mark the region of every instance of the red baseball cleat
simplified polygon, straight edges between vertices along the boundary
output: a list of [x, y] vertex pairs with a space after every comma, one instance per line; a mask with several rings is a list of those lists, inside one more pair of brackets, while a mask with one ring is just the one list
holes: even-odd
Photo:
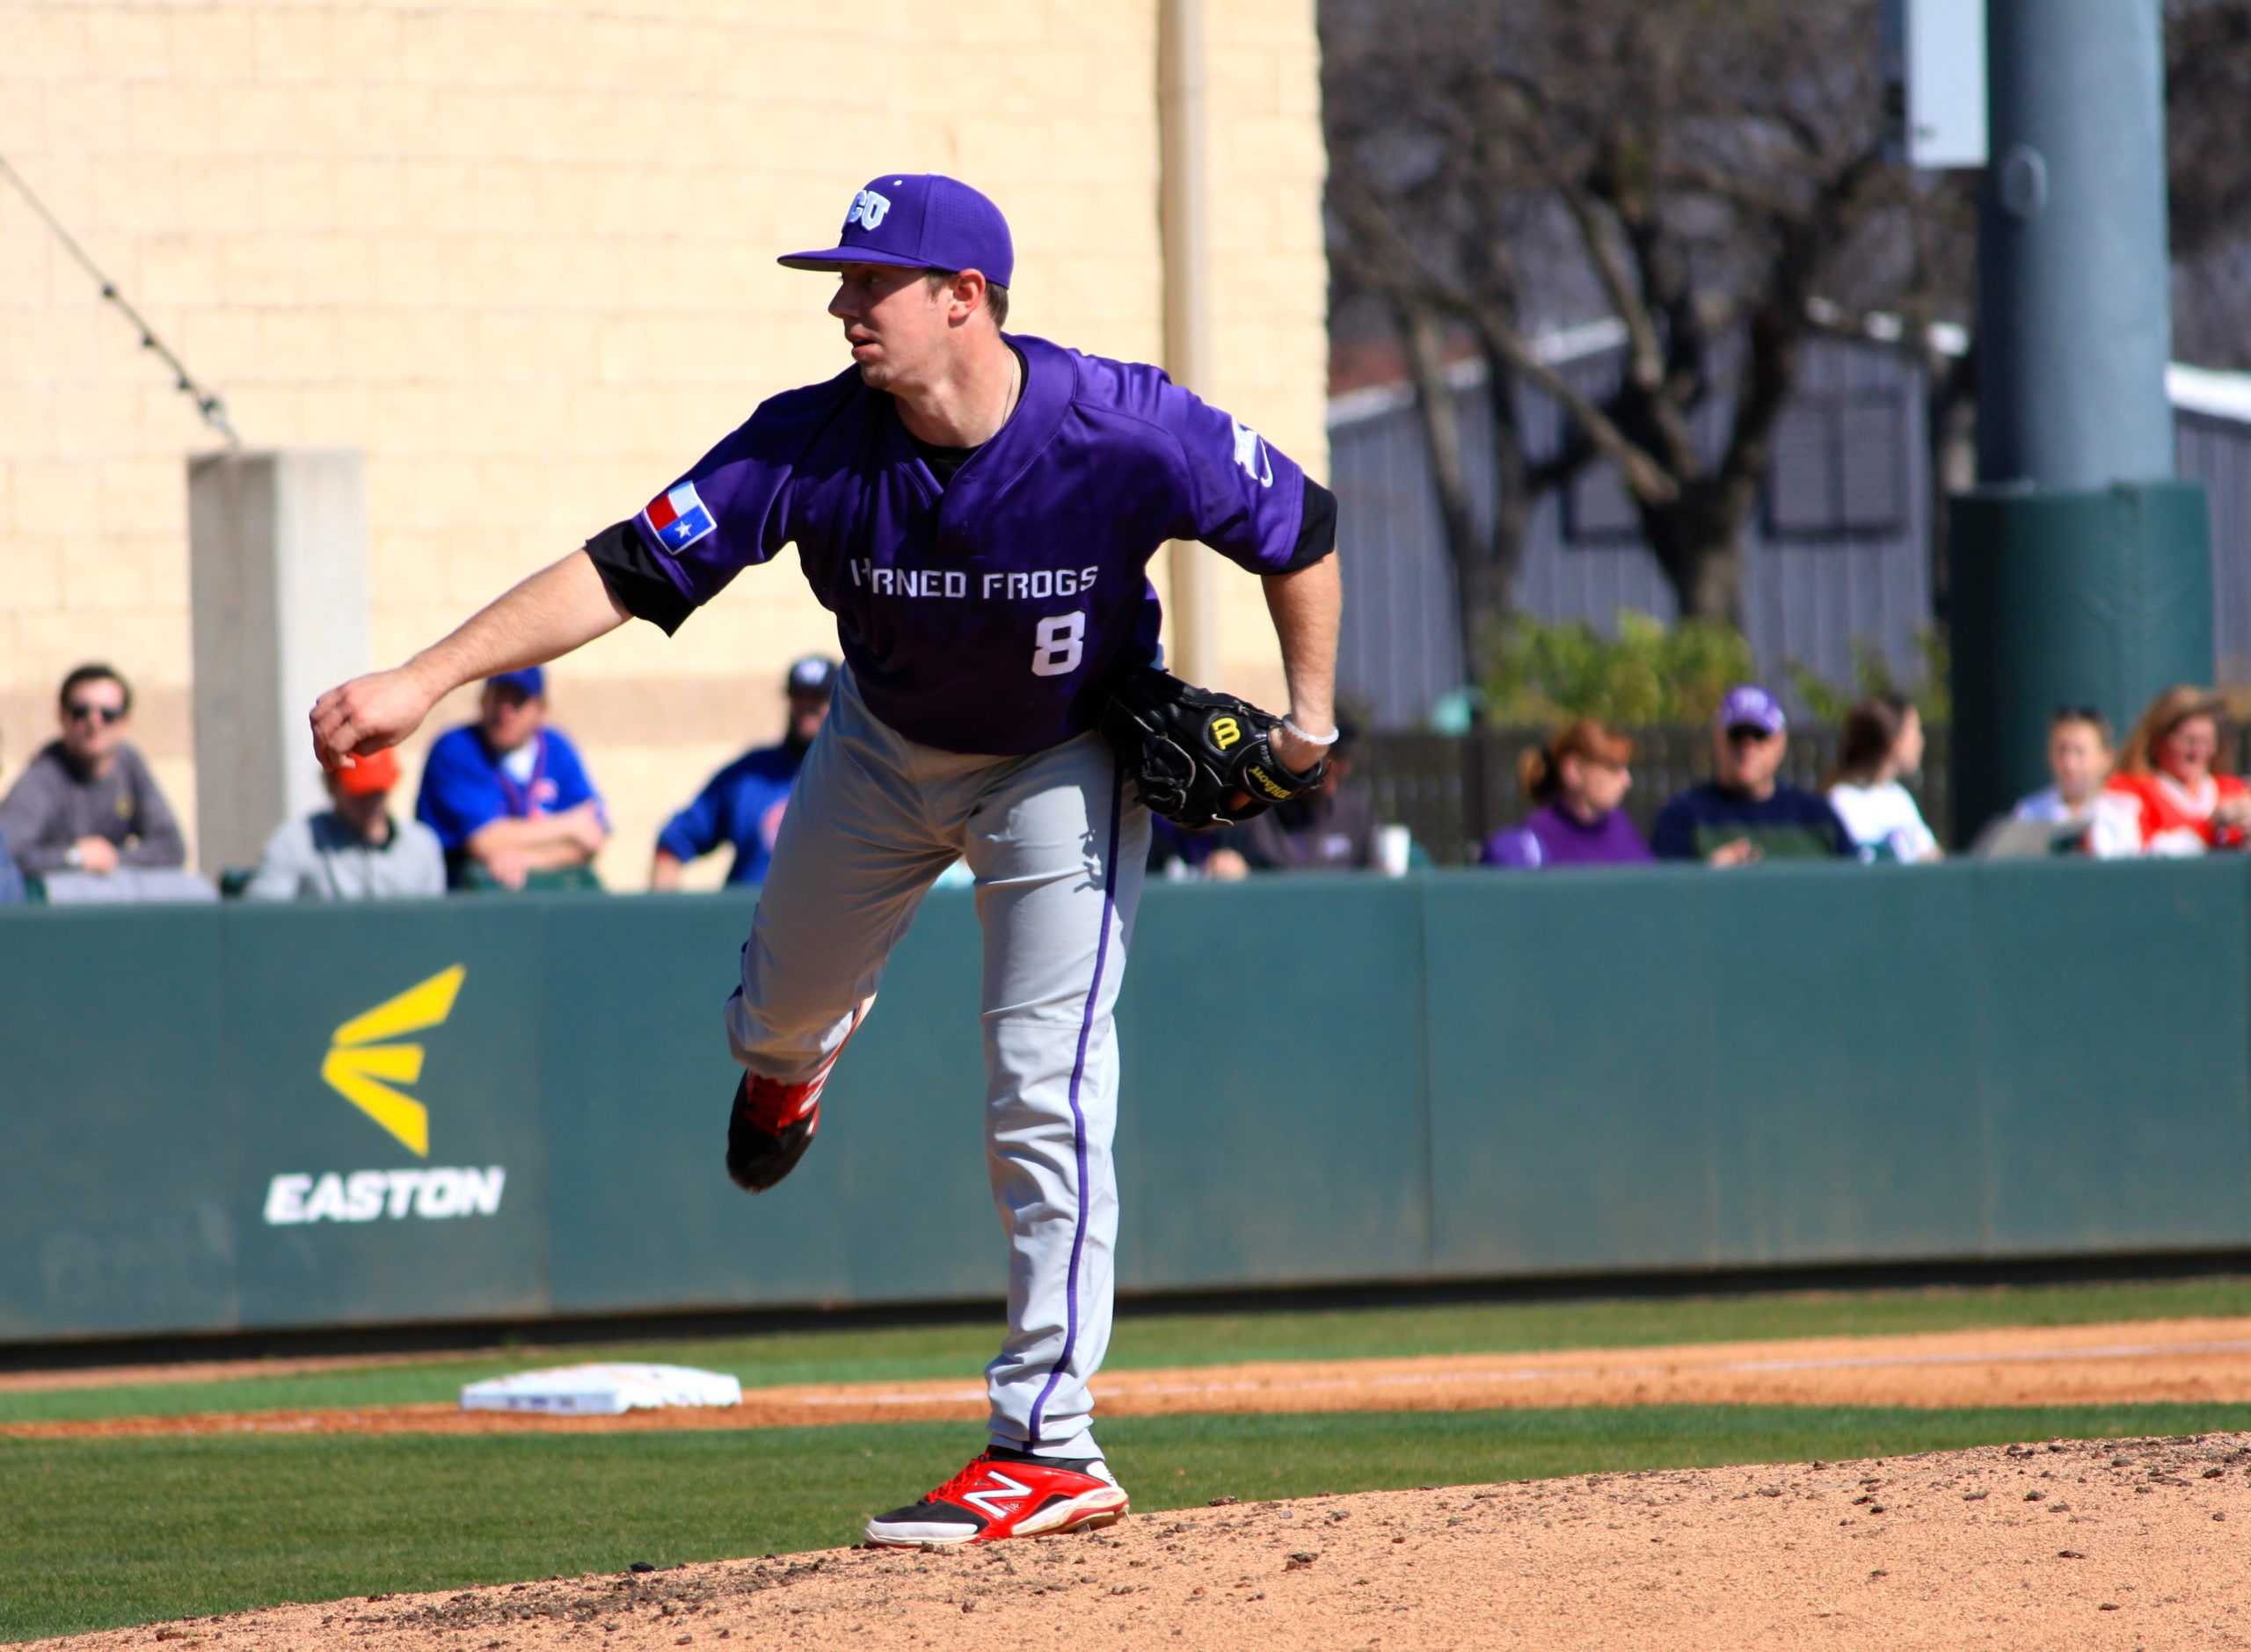
[[884, 1546], [958, 1546], [1013, 1538], [1060, 1533], [1108, 1525], [1128, 1511], [1128, 1498], [1102, 1459], [1043, 1459], [995, 1446], [972, 1460], [962, 1472], [915, 1503], [873, 1519], [864, 1528], [868, 1541]]
[[819, 1126], [820, 1095], [842, 1049], [866, 1018], [873, 996], [861, 1005], [845, 1037], [809, 1079], [792, 1084], [747, 1072], [738, 1084], [729, 1122], [725, 1165], [732, 1180], [753, 1193], [768, 1190], [790, 1173], [810, 1146]]

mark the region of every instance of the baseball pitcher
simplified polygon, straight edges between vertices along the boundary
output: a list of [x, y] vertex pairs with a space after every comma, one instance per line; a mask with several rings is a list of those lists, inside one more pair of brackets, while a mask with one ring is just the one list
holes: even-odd
[[[794, 546], [812, 589], [835, 616], [845, 664], [785, 814], [725, 1022], [737, 1063], [725, 1164], [739, 1186], [764, 1193], [786, 1177], [815, 1139], [824, 1082], [874, 1001], [885, 962], [935, 877], [958, 857], [974, 872], [981, 930], [987, 1170], [1009, 1249], [1007, 1338], [989, 1367], [989, 1444], [958, 1476], [867, 1525], [873, 1543], [958, 1545], [1108, 1525], [1128, 1506], [1094, 1436], [1089, 1385], [1110, 1340], [1118, 1201], [1111, 1153], [1119, 1074], [1111, 1014], [1130, 948], [1153, 809], [1194, 826], [1244, 819], [1315, 783], [1329, 741], [1338, 604], [1334, 498], [1252, 429], [1171, 383], [1163, 373], [1003, 331], [1014, 253], [1006, 221], [987, 197], [945, 176], [884, 174], [854, 196], [836, 244], [779, 261], [834, 277], [829, 304], [852, 360], [835, 378], [774, 396], [640, 510], [518, 586], [406, 664], [330, 689], [310, 713], [316, 751], [333, 768], [403, 740], [447, 691], [496, 672], [547, 662], [637, 617], [673, 632], [736, 578]], [[1160, 608], [1145, 565], [1167, 539], [1197, 539], [1263, 579], [1291, 696], [1285, 718], [1180, 682], [1158, 668]]]

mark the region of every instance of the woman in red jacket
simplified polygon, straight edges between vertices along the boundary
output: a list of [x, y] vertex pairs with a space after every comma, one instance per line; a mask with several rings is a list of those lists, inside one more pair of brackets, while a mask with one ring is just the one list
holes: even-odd
[[2219, 702], [2204, 689], [2178, 685], [2158, 696], [2138, 722], [2107, 789], [2131, 799], [2136, 806], [2141, 854], [2161, 856], [2195, 855], [2214, 848], [2242, 848], [2251, 818], [2251, 790], [2242, 779], [2218, 769]]

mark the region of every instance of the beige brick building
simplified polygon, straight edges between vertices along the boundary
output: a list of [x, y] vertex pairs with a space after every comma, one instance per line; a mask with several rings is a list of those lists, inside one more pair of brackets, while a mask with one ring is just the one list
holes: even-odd
[[[428, 0], [409, 4], [0, 0], [0, 152], [227, 406], [249, 447], [352, 447], [366, 455], [375, 663], [392, 663], [519, 577], [636, 508], [772, 390], [830, 375], [844, 364], [821, 277], [778, 269], [774, 254], [827, 239], [860, 182], [881, 169], [943, 170], [977, 183], [1008, 212], [1018, 246], [1010, 327], [1113, 356], [1164, 360], [1157, 0], [994, 0], [943, 13], [892, 2], [827, 10], [768, 0]], [[140, 692], [137, 738], [186, 823], [194, 818], [186, 462], [215, 442], [188, 400], [16, 192], [0, 188], [0, 786], [53, 731], [53, 689], [72, 663], [100, 656], [125, 669]], [[1315, 0], [1205, 0], [1213, 366], [1192, 388], [1248, 419], [1324, 477], [1325, 274]], [[636, 624], [552, 672], [556, 720], [579, 739], [620, 828], [601, 865], [613, 888], [640, 888], [657, 826], [723, 761], [778, 731], [780, 672], [795, 653], [834, 648], [834, 630], [790, 565], [749, 573], [673, 639]], [[1280, 680], [1257, 581], [1224, 568], [1220, 640], [1227, 686], [1271, 698]], [[448, 705], [407, 751], [410, 787], [428, 738], [465, 710]]]

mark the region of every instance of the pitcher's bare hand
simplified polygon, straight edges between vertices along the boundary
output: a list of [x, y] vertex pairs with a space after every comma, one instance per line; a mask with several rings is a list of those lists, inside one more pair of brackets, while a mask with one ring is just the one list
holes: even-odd
[[310, 724], [316, 755], [326, 770], [352, 767], [352, 759], [396, 746], [416, 730], [438, 698], [407, 666], [358, 677], [322, 695], [311, 710]]

